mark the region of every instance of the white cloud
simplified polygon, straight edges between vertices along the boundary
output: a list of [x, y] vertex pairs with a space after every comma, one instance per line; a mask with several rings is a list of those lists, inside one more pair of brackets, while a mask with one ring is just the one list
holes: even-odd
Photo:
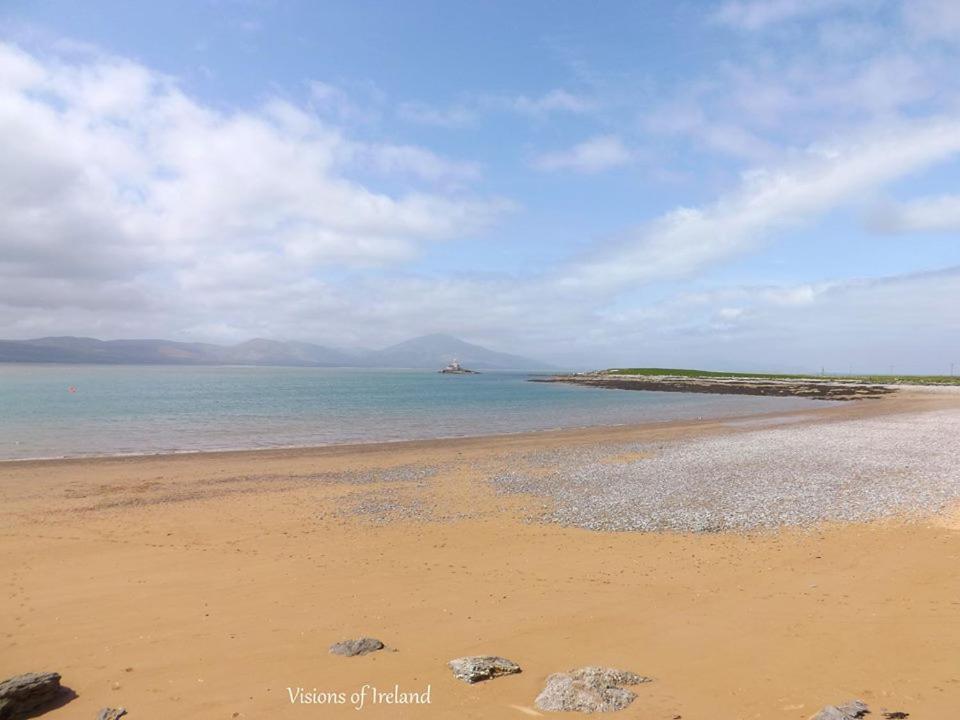
[[934, 38], [948, 40], [954, 42], [960, 41], [960, 4], [955, 0], [904, 0], [903, 7], [904, 20], [908, 27], [921, 38], [929, 39]]
[[507, 101], [508, 105], [520, 113], [535, 115], [541, 115], [553, 112], [585, 113], [594, 109], [595, 105], [591, 100], [562, 89], [554, 89], [540, 96], [532, 97], [524, 95], [518, 96]]
[[885, 233], [929, 232], [960, 232], [960, 195], [943, 195], [939, 196], [921, 198], [905, 203], [891, 203], [875, 208], [868, 220], [868, 225], [872, 230]]
[[[478, 166], [450, 161], [417, 146], [359, 143], [289, 101], [273, 100], [254, 110], [225, 112], [205, 105], [184, 94], [173, 80], [124, 59], [89, 55], [41, 60], [13, 46], [0, 43], [0, 211], [0, 287], [19, 289], [16, 304], [50, 308], [51, 303], [92, 308], [108, 295], [125, 298], [118, 311], [161, 297], [223, 284], [243, 285], [243, 273], [256, 280], [275, 266], [287, 274], [277, 282], [292, 285], [324, 266], [368, 266], [408, 259], [425, 244], [468, 235], [492, 223], [510, 204], [462, 194], [462, 185], [478, 175]], [[403, 174], [411, 190], [401, 193], [378, 192], [350, 177], [363, 174]], [[92, 278], [104, 285], [102, 293], [89, 292]], [[439, 191], [435, 185], [454, 186], [455, 192]]]
[[478, 179], [482, 173], [477, 163], [451, 161], [423, 148], [406, 145], [386, 145], [366, 143], [344, 143], [343, 157], [353, 166], [386, 175], [409, 175], [433, 182], [450, 181], [454, 183], [464, 183]]
[[405, 121], [431, 126], [450, 128], [460, 128], [476, 124], [482, 115], [490, 113], [510, 113], [540, 120], [554, 114], [569, 114], [580, 115], [590, 113], [596, 109], [596, 103], [591, 99], [563, 89], [554, 89], [539, 95], [505, 95], [475, 94], [467, 96], [451, 106], [442, 106], [416, 101], [402, 102], [397, 109], [398, 116]]
[[716, 13], [716, 19], [721, 22], [748, 31], [762, 30], [770, 26], [819, 15], [854, 5], [860, 0], [730, 0], [722, 5]]
[[584, 173], [594, 173], [630, 163], [633, 158], [632, 153], [617, 136], [605, 135], [589, 139], [566, 150], [542, 154], [533, 160], [533, 166], [541, 170], [548, 171], [571, 170]]
[[314, 80], [307, 83], [308, 95], [306, 100], [310, 110], [322, 117], [330, 119], [344, 125], [357, 126], [374, 125], [381, 121], [386, 103], [386, 94], [372, 82], [352, 83], [346, 88], [334, 83]]
[[953, 72], [953, 63], [937, 52], [907, 52], [887, 46], [876, 52], [861, 52], [839, 58], [816, 53], [759, 53], [743, 63], [725, 63], [704, 78], [687, 84], [643, 112], [641, 127], [662, 143], [662, 138], [686, 141], [677, 150], [686, 151], [693, 149], [751, 163], [774, 161], [821, 138], [858, 132], [861, 127], [889, 125], [901, 116], [928, 117], [940, 112], [955, 112], [960, 103], [960, 76]]
[[656, 366], [717, 368], [766, 371], [813, 371], [822, 368], [834, 373], [891, 371], [945, 373], [953, 361], [960, 367], [960, 305], [943, 301], [960, 294], [960, 267], [939, 271], [783, 285], [734, 286], [693, 293], [679, 293], [665, 300], [626, 311], [605, 313], [593, 323], [603, 331], [592, 340], [592, 349], [610, 359], [609, 364], [623, 366], [640, 363]]
[[679, 208], [662, 216], [623, 241], [567, 269], [560, 282], [572, 288], [615, 288], [682, 276], [756, 248], [773, 232], [813, 220], [829, 210], [843, 205], [911, 173], [949, 159], [960, 152], [960, 120], [942, 119], [901, 125], [843, 144], [820, 145], [799, 161], [778, 169], [753, 172], [746, 176], [739, 189], [701, 208]]
[[[689, 96], [670, 100], [658, 107], [646, 112], [642, 120], [643, 128], [660, 136], [688, 138], [694, 138], [701, 146], [721, 155], [753, 161], [765, 159], [775, 155], [773, 144], [746, 127], [746, 123], [738, 124], [722, 116], [718, 110], [708, 114], [704, 107], [709, 101], [703, 98]], [[745, 94], [744, 99], [756, 106], [747, 117], [758, 117], [767, 110], [769, 105], [783, 102], [783, 89], [766, 86], [762, 92]]]
[[[591, 248], [572, 261], [525, 277], [424, 279], [402, 278], [365, 287], [370, 301], [357, 325], [377, 326], [399, 318], [454, 332], [467, 328], [481, 335], [509, 338], [509, 343], [534, 354], [539, 347], [552, 354], [583, 352], [582, 357], [616, 357], [627, 348], [666, 352], [670, 348], [713, 348], [713, 342], [750, 330], [749, 350], [768, 342], [779, 342], [790, 321], [787, 313], [811, 313], [797, 340], [809, 342], [802, 363], [820, 362], [816, 351], [817, 321], [826, 323], [832, 313], [850, 322], [851, 313], [844, 309], [849, 297], [863, 313], [871, 296], [858, 289], [874, 281], [826, 281], [745, 289], [724, 289], [700, 296], [682, 293], [656, 306], [636, 299], [622, 304], [617, 298], [626, 291], [637, 293], [646, 285], [689, 275], [756, 249], [779, 231], [813, 221], [834, 209], [859, 203], [882, 187], [960, 153], [960, 121], [942, 119], [900, 125], [815, 148], [783, 166], [745, 175], [739, 188], [702, 207], [680, 209], [662, 216], [645, 228], [608, 247]], [[916, 313], [901, 312], [900, 330], [908, 332], [909, 318], [930, 310], [936, 294], [917, 295]], [[880, 338], [886, 328], [880, 313], [858, 325], [863, 338]], [[920, 289], [928, 280], [910, 281]], [[620, 354], [622, 362], [640, 362]]]
[[438, 127], [455, 128], [464, 127], [472, 124], [476, 121], [477, 112], [463, 105], [455, 105], [451, 107], [443, 108], [420, 102], [404, 102], [399, 105], [397, 111], [400, 118], [409, 122]]

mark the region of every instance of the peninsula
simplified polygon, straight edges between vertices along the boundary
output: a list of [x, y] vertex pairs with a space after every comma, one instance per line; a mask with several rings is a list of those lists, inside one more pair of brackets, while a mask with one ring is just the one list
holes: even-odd
[[960, 377], [949, 376], [879, 375], [847, 375], [813, 376], [809, 375], [730, 372], [659, 368], [619, 368], [615, 369], [529, 378], [533, 382], [557, 382], [612, 389], [697, 393], [795, 397], [839, 401], [878, 398], [896, 391], [896, 385], [960, 385]]

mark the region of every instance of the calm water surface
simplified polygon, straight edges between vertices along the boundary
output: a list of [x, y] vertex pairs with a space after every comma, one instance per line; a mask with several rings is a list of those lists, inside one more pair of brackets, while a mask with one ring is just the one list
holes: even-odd
[[821, 403], [802, 399], [622, 391], [528, 382], [529, 373], [492, 372], [469, 376], [442, 375], [432, 371], [301, 368], [45, 365], [0, 364], [0, 459], [281, 447], [492, 434], [595, 425], [606, 425], [807, 408]]

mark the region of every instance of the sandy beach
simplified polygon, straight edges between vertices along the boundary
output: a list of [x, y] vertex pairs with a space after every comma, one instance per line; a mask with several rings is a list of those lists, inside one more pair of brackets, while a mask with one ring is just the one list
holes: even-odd
[[[125, 706], [133, 718], [518, 718], [539, 716], [533, 702], [549, 674], [587, 665], [618, 667], [652, 677], [629, 708], [611, 716], [663, 720], [804, 719], [826, 705], [860, 697], [874, 710], [906, 710], [912, 720], [948, 720], [960, 709], [960, 529], [955, 502], [960, 484], [946, 469], [955, 457], [960, 395], [951, 391], [918, 390], [796, 413], [478, 438], [273, 451], [0, 463], [0, 562], [6, 582], [0, 601], [0, 676], [55, 669], [78, 697], [44, 718], [93, 718], [103, 706]], [[499, 654], [520, 663], [523, 673], [472, 685], [456, 680], [446, 666], [449, 659], [472, 654]], [[351, 706], [348, 696], [366, 685], [386, 691], [429, 693], [429, 704]], [[388, 649], [352, 659], [329, 654], [332, 642], [366, 635], [382, 639]], [[722, 449], [759, 448], [748, 477], [724, 477]], [[690, 470], [706, 458], [716, 470], [708, 482], [732, 487], [693, 496]], [[346, 703], [291, 704], [289, 688], [347, 695]], [[796, 513], [793, 498], [774, 497], [810, 479], [810, 511]], [[675, 484], [647, 495], [649, 467]], [[759, 501], [749, 514], [735, 510], [748, 495]], [[871, 471], [845, 476], [850, 462]], [[601, 487], [576, 500], [588, 481]], [[639, 532], [655, 520], [658, 532]]]

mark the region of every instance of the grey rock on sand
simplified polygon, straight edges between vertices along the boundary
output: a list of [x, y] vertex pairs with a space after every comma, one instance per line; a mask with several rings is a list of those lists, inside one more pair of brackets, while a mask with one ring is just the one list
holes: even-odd
[[537, 709], [548, 711], [608, 712], [622, 710], [632, 703], [637, 695], [623, 686], [650, 682], [652, 679], [627, 671], [598, 667], [585, 667], [565, 673], [556, 673], [548, 677], [544, 688], [535, 700]]
[[384, 649], [384, 644], [379, 639], [368, 637], [363, 637], [358, 639], [346, 640], [336, 643], [329, 648], [329, 653], [350, 657], [366, 654]]
[[827, 706], [814, 716], [811, 720], [854, 720], [865, 717], [870, 711], [867, 705], [863, 702], [859, 700], [852, 700], [842, 705], [836, 706]]
[[12, 677], [0, 682], [0, 720], [7, 720], [27, 715], [60, 698], [65, 690], [60, 684], [61, 675], [52, 671], [44, 673], [28, 673]]
[[119, 720], [127, 714], [127, 711], [123, 707], [119, 708], [105, 708], [101, 709], [97, 716], [97, 720]]
[[449, 661], [448, 666], [457, 678], [468, 683], [474, 683], [510, 674], [520, 673], [521, 669], [519, 665], [508, 659], [498, 656], [466, 656]]

